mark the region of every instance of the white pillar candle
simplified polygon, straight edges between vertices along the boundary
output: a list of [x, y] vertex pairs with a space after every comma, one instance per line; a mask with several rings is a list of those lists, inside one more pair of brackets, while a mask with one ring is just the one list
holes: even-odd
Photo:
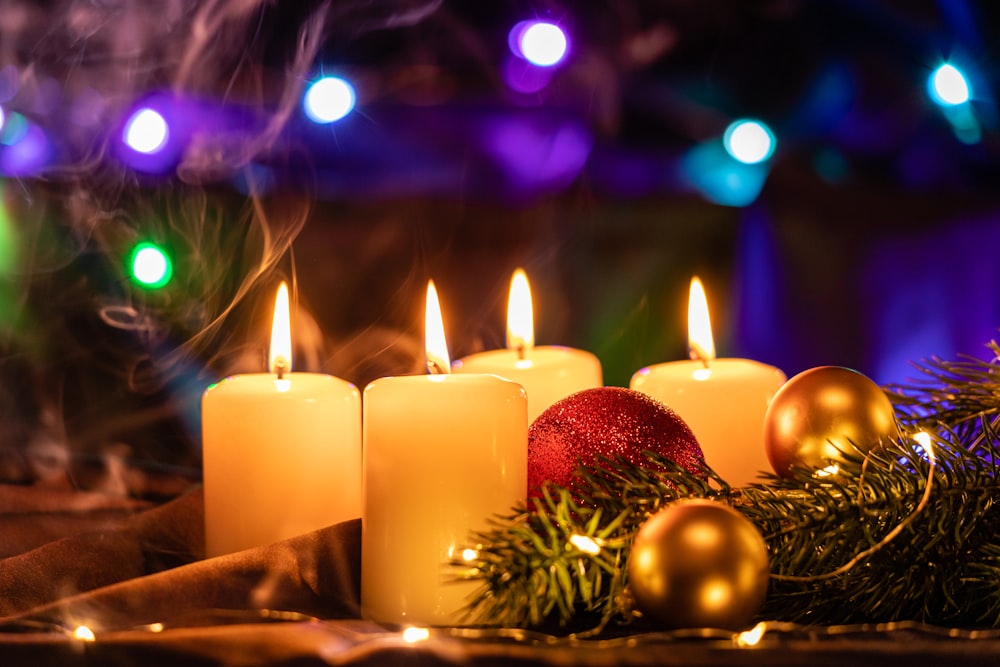
[[479, 584], [454, 581], [457, 570], [447, 564], [454, 558], [459, 558], [473, 531], [487, 529], [489, 517], [509, 512], [514, 505], [527, 499], [527, 406], [522, 386], [494, 375], [448, 375], [448, 354], [433, 282], [428, 287], [427, 316], [427, 353], [432, 375], [379, 378], [364, 390], [364, 500], [363, 505], [361, 607], [363, 617], [385, 624], [452, 625], [459, 623], [469, 594]]
[[700, 280], [693, 278], [689, 306], [689, 339], [694, 359], [662, 363], [640, 369], [631, 379], [630, 388], [647, 394], [670, 407], [688, 424], [702, 448], [707, 463], [731, 485], [740, 486], [757, 481], [759, 471], [770, 471], [771, 467], [764, 448], [763, 421], [770, 400], [786, 380], [785, 374], [778, 368], [752, 360], [732, 358], [716, 359], [706, 298]]
[[526, 392], [528, 403], [528, 419], [530, 423], [555, 402], [577, 391], [603, 386], [602, 369], [599, 359], [589, 352], [562, 346], [534, 346], [533, 311], [529, 284], [523, 270], [518, 269], [512, 277], [509, 296], [507, 318], [507, 349], [491, 350], [467, 356], [455, 362], [452, 370], [457, 373], [492, 373], [521, 384]]
[[233, 375], [208, 388], [202, 397], [203, 462], [206, 550], [208, 557], [226, 554], [281, 540], [361, 516], [361, 403], [358, 388], [343, 380], [324, 374], [291, 372], [291, 343], [287, 286], [283, 282], [278, 291], [272, 334], [269, 373]]

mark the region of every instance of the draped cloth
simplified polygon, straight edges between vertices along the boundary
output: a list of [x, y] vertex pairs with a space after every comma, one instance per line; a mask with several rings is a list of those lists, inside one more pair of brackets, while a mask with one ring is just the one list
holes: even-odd
[[[817, 667], [964, 664], [997, 664], [1000, 637], [973, 641], [920, 632], [855, 631], [841, 635], [806, 630], [780, 636], [780, 630], [751, 649], [739, 648], [731, 636], [689, 634], [678, 637], [661, 633], [599, 641], [552, 637], [519, 630], [431, 629], [428, 638], [412, 643], [396, 628], [385, 628], [360, 618], [360, 520], [348, 521], [276, 543], [214, 558], [204, 558], [203, 497], [199, 486], [163, 504], [0, 483], [0, 625], [0, 666], [142, 665], [146, 667], [185, 665], [229, 665], [241, 667], [287, 667], [306, 665], [472, 667], [557, 667], [774, 665]], [[73, 634], [80, 625], [92, 629], [95, 639], [89, 642]]]

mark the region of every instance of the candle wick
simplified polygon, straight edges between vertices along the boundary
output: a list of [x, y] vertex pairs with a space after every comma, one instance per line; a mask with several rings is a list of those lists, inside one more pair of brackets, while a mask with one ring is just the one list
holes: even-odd
[[433, 375], [438, 375], [445, 374], [446, 370], [442, 368], [438, 361], [434, 359], [427, 359], [426, 365], [429, 373]]
[[521, 341], [515, 348], [518, 360], [522, 360], [523, 361], [526, 357], [526, 345]]
[[282, 380], [286, 370], [287, 370], [287, 363], [283, 358], [279, 357], [279, 358], [275, 360], [275, 371], [278, 380]]
[[692, 360], [701, 361], [705, 369], [709, 369], [710, 358], [705, 349], [697, 342], [690, 342], [690, 357]]

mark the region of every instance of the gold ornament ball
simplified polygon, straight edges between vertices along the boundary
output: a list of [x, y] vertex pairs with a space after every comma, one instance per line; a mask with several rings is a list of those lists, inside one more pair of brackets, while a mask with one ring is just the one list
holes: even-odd
[[787, 381], [773, 397], [765, 415], [764, 428], [765, 450], [773, 470], [780, 476], [789, 476], [793, 467], [817, 470], [827, 467], [831, 461], [846, 463], [843, 453], [855, 451], [867, 452], [899, 436], [894, 409], [888, 397], [880, 387], [861, 373], [844, 367], [824, 366], [804, 371]]
[[716, 628], [740, 630], [748, 625], [765, 600], [769, 576], [768, 548], [757, 528], [746, 518], [728, 506], [710, 500], [695, 499], [674, 502], [648, 519], [639, 529], [633, 543], [628, 567], [629, 585], [638, 609], [669, 628]]

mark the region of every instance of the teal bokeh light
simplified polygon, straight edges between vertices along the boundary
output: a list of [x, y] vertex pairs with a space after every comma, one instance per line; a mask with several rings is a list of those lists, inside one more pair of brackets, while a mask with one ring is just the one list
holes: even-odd
[[768, 126], [759, 121], [750, 119], [736, 120], [728, 126], [723, 136], [723, 141], [726, 151], [735, 159], [745, 164], [755, 164], [766, 161], [773, 155], [776, 143], [775, 136]]
[[968, 103], [972, 98], [972, 89], [966, 76], [960, 69], [949, 63], [945, 63], [939, 66], [930, 76], [928, 80], [928, 94], [935, 103], [943, 107], [949, 107]]

